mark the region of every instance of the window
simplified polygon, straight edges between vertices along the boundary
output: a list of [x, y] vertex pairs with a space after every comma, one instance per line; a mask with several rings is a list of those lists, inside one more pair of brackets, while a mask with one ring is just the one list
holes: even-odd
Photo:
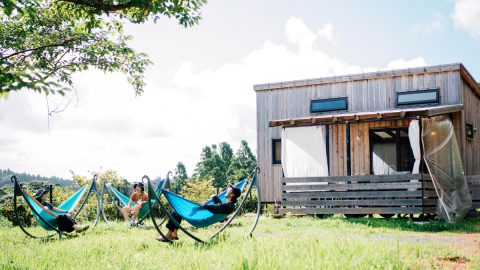
[[370, 130], [371, 173], [375, 175], [381, 175], [394, 174], [395, 172], [406, 171], [411, 171], [413, 167], [414, 161], [413, 152], [412, 152], [408, 135], [408, 128], [385, 128], [381, 129], [376, 129]]
[[281, 140], [279, 139], [272, 139], [272, 164], [281, 164]]
[[424, 90], [404, 92], [397, 92], [397, 106], [407, 105], [422, 104], [439, 103], [439, 89], [431, 89], [429, 90]]
[[311, 100], [310, 107], [310, 112], [312, 113], [323, 112], [332, 111], [343, 110], [347, 110], [348, 108], [348, 102], [347, 97], [343, 97], [339, 98], [323, 99], [315, 100]]

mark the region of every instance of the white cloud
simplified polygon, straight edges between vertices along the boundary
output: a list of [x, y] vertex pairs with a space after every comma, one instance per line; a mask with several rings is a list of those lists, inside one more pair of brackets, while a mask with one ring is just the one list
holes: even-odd
[[333, 25], [330, 23], [326, 23], [323, 28], [321, 28], [317, 31], [318, 35], [329, 42], [333, 44], [336, 44], [337, 42], [333, 32]]
[[411, 32], [418, 33], [416, 32], [426, 33], [441, 32], [444, 28], [445, 19], [444, 17], [441, 13], [437, 12], [435, 14], [435, 19], [431, 21], [427, 22], [421, 22], [415, 25], [411, 28]]
[[[137, 180], [145, 174], [152, 176], [164, 175], [168, 170], [173, 170], [177, 161], [183, 161], [190, 173], [198, 161], [203, 146], [228, 141], [236, 150], [241, 139], [246, 139], [254, 152], [256, 148], [256, 104], [253, 84], [302, 79], [373, 71], [379, 68], [363, 68], [327, 54], [313, 45], [319, 37], [298, 18], [290, 18], [286, 24], [286, 36], [298, 47], [292, 50], [286, 45], [265, 41], [263, 46], [249, 53], [237, 61], [223, 64], [211, 69], [197, 70], [195, 63], [186, 62], [171, 70], [159, 70], [147, 79], [148, 85], [142, 97], [135, 97], [122, 74], [104, 74], [95, 70], [75, 75], [75, 83], [78, 90], [78, 103], [74, 103], [65, 112], [55, 115], [48, 131], [44, 96], [27, 92], [13, 93], [7, 101], [0, 101], [0, 168], [10, 168], [14, 170], [46, 175], [69, 176], [69, 168], [78, 173], [87, 174], [88, 170], [114, 169], [130, 180]], [[409, 60], [397, 60], [389, 64], [386, 68], [394, 68], [426, 64], [422, 57]], [[334, 28], [330, 26], [321, 29]]]
[[476, 37], [480, 37], [480, 1], [476, 0], [457, 0], [455, 5], [454, 12], [452, 16], [454, 21], [456, 25], [468, 32], [471, 36]]
[[392, 61], [387, 65], [386, 70], [397, 69], [401, 69], [419, 67], [427, 66], [428, 65], [423, 57], [418, 57], [410, 60], [400, 59]]
[[313, 44], [317, 38], [314, 32], [311, 31], [303, 21], [295, 17], [291, 17], [286, 24], [286, 34], [289, 41], [293, 43], [298, 45], [301, 51], [306, 50], [313, 50]]

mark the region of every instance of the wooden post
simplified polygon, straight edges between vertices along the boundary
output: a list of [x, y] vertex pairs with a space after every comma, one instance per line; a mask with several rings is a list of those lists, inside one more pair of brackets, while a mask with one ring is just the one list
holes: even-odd
[[330, 175], [330, 161], [329, 152], [330, 154], [329, 147], [329, 125], [325, 125], [326, 130], [325, 134], [326, 148], [327, 166], [329, 173]]
[[346, 124], [346, 150], [347, 174], [349, 177], [351, 174], [351, 156], [350, 137], [350, 124], [348, 121], [344, 124]]

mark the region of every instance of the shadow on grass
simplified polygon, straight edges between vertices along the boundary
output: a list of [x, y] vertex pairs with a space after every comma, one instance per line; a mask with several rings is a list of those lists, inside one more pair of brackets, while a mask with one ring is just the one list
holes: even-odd
[[414, 222], [407, 218], [393, 218], [389, 219], [369, 217], [370, 218], [352, 218], [344, 219], [346, 223], [357, 224], [361, 224], [373, 228], [385, 228], [399, 230], [404, 231], [427, 232], [480, 232], [480, 218], [469, 219], [456, 223], [450, 223], [443, 221], [435, 220], [424, 222]]

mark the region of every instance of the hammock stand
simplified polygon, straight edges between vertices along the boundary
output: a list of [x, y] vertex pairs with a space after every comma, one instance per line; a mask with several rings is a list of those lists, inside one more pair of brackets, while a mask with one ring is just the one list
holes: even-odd
[[[122, 206], [115, 202], [116, 197], [122, 205], [126, 206], [130, 198], [124, 195], [119, 191], [111, 184], [104, 184], [102, 190], [101, 194], [101, 198], [104, 198], [105, 194], [108, 194], [111, 199], [110, 203], [114, 204], [118, 211], [122, 212]], [[138, 220], [136, 223], [132, 224], [132, 226], [137, 226], [144, 220], [148, 217], [153, 208], [152, 208], [156, 203], [155, 199], [153, 205], [149, 204], [144, 204], [141, 209], [139, 213]], [[163, 188], [165, 183], [170, 180], [168, 176], [172, 174], [169, 170], [166, 177], [166, 180], [160, 180], [160, 181], [155, 189], [155, 193], [159, 194]], [[102, 201], [102, 208], [103, 218], [108, 225], [109, 223], [105, 214], [103, 204], [103, 199]], [[166, 218], [162, 223], [165, 222]], [[143, 177], [142, 180], [143, 183]]]
[[[248, 183], [248, 187], [239, 205], [230, 218], [223, 224], [221, 228], [205, 240], [203, 240], [196, 236], [191, 233], [178, 223], [172, 216], [169, 210], [165, 204], [161, 202], [160, 197], [164, 191], [163, 188], [159, 195], [153, 193], [148, 195], [153, 197], [154, 197], [157, 202], [160, 206], [161, 210], [167, 215], [168, 219], [174, 223], [177, 227], [190, 237], [195, 240], [201, 243], [205, 243], [209, 241], [219, 235], [234, 219], [238, 214], [249, 196], [251, 197], [251, 192], [254, 186], [256, 187], [257, 193], [257, 211], [255, 219], [249, 231], [248, 235], [251, 237], [258, 223], [259, 218], [261, 214], [261, 205], [260, 188], [257, 182], [257, 173], [259, 172], [259, 168], [257, 166], [252, 173], [251, 181]], [[161, 231], [161, 230], [157, 224], [153, 215], [151, 215], [152, 221], [156, 229], [161, 236], [171, 242]], [[151, 190], [151, 185], [149, 177], [146, 174], [142, 179], [146, 178], [148, 183], [149, 189], [149, 194]]]
[[[21, 185], [18, 181], [17, 177], [14, 174], [11, 178], [11, 181], [14, 182], [14, 197], [13, 199], [15, 220], [22, 231], [28, 236], [34, 238], [42, 239], [46, 239], [58, 234], [59, 238], [65, 233], [49, 222], [38, 212], [32, 204], [30, 195], [25, 194]], [[20, 221], [20, 219], [17, 210], [17, 197], [22, 197], [33, 213], [34, 216], [37, 220], [41, 226], [43, 228], [48, 231], [55, 231], [55, 233], [48, 235], [44, 237], [34, 235], [27, 231]], [[72, 218], [76, 218], [83, 208], [92, 192], [96, 194], [97, 204], [97, 210], [96, 217], [92, 224], [93, 228], [96, 225], [100, 217], [100, 210], [101, 206], [99, 194], [96, 185], [96, 175], [95, 175], [89, 188], [85, 195], [82, 195], [83, 199], [75, 214]], [[58, 216], [52, 211], [45, 210], [49, 215], [54, 217]]]

